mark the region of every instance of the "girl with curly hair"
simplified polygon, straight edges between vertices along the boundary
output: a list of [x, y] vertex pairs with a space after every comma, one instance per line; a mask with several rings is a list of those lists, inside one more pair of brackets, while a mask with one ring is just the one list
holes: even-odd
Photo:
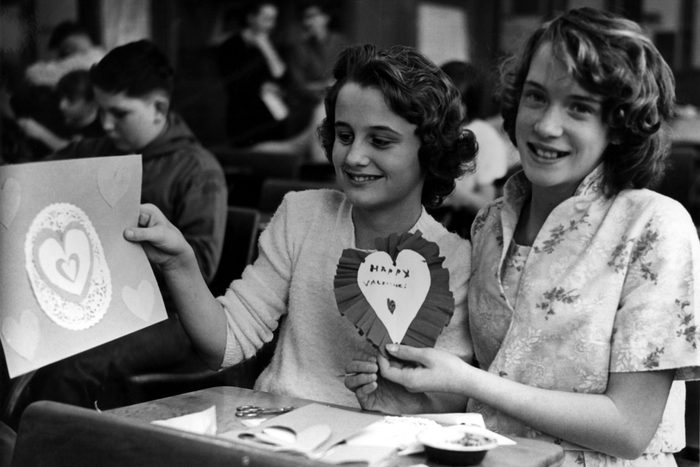
[[481, 413], [490, 429], [510, 435], [551, 440], [565, 448], [565, 465], [608, 466], [671, 466], [684, 443], [684, 380], [700, 378], [700, 334], [697, 327], [700, 292], [700, 245], [692, 220], [680, 203], [647, 189], [662, 175], [668, 152], [668, 123], [674, 105], [674, 80], [669, 67], [636, 23], [602, 11], [587, 8], [572, 10], [541, 26], [525, 45], [524, 52], [506, 64], [503, 75], [503, 110], [506, 130], [519, 149], [523, 170], [508, 180], [503, 197], [482, 210], [472, 225], [472, 273], [468, 293], [469, 325], [478, 368], [443, 350], [387, 345], [388, 354], [414, 365], [390, 365], [386, 359], [352, 362], [346, 370], [361, 373], [346, 380], [366, 408], [382, 393], [385, 379], [405, 386], [409, 391], [444, 391], [469, 397], [468, 410]]
[[[477, 150], [472, 133], [460, 131], [464, 112], [458, 92], [440, 69], [411, 48], [401, 46], [380, 51], [369, 45], [350, 48], [342, 53], [334, 71], [335, 82], [325, 100], [327, 118], [318, 130], [326, 153], [334, 166], [340, 190], [313, 190], [287, 194], [259, 241], [259, 256], [228, 289], [223, 297], [212, 297], [200, 275], [190, 245], [153, 205], [142, 206], [138, 228], [125, 230], [126, 239], [143, 243], [150, 260], [159, 265], [176, 301], [182, 321], [198, 350], [212, 367], [230, 366], [255, 355], [280, 327], [272, 361], [256, 380], [255, 389], [357, 407], [359, 402], [338, 376], [356, 353], [367, 349], [367, 342], [339, 312], [334, 297], [334, 274], [344, 248], [375, 249], [375, 240], [391, 234], [420, 231], [425, 239], [437, 244], [450, 274], [449, 285], [455, 300], [454, 315], [435, 345], [471, 361], [472, 352], [466, 323], [466, 295], [470, 249], [469, 243], [444, 229], [423, 207], [437, 205], [454, 187], [454, 181], [468, 167]], [[388, 411], [465, 410], [466, 397], [442, 394], [412, 394], [400, 388], [382, 408]]]

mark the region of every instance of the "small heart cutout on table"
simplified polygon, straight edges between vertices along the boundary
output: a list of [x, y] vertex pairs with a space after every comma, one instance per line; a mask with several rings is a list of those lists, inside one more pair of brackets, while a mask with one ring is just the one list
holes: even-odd
[[147, 322], [150, 318], [153, 310], [155, 299], [155, 292], [151, 283], [143, 279], [136, 290], [126, 284], [122, 290], [122, 298], [127, 307], [133, 314]]
[[98, 187], [101, 194], [104, 199], [111, 207], [115, 206], [128, 190], [129, 186], [129, 180], [130, 168], [125, 165], [120, 166], [104, 165], [98, 170]]
[[17, 213], [18, 212], [21, 200], [21, 188], [19, 182], [12, 178], [7, 178], [0, 188], [0, 224], [7, 229], [9, 228]]
[[2, 323], [1, 331], [4, 338], [10, 347], [21, 356], [28, 360], [33, 360], [40, 339], [39, 321], [36, 315], [28, 310], [23, 310], [18, 320], [11, 317], [5, 318]]

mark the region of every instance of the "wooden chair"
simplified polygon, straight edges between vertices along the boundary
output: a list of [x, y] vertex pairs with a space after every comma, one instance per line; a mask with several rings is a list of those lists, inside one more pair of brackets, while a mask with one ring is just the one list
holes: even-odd
[[696, 223], [700, 222], [700, 150], [696, 145], [682, 144], [673, 144], [669, 159], [669, 166], [663, 180], [655, 190], [678, 201], [686, 207]]
[[258, 205], [258, 209], [263, 213], [272, 213], [278, 208], [285, 194], [292, 191], [301, 191], [309, 189], [330, 188], [334, 187], [335, 183], [331, 181], [327, 182], [296, 180], [269, 178], [263, 182], [263, 184]]
[[240, 278], [243, 271], [247, 265], [252, 263], [256, 253], [256, 247], [260, 221], [260, 214], [258, 209], [233, 206], [229, 206], [227, 221], [221, 259], [216, 274], [209, 285], [212, 292], [215, 296], [222, 295], [233, 280]]
[[289, 179], [296, 178], [303, 158], [303, 154], [265, 152], [248, 149], [234, 148], [226, 146], [217, 146], [208, 148], [218, 159], [225, 171], [234, 169], [240, 172], [260, 175], [264, 177], [287, 178]]
[[39, 401], [30, 405], [23, 413], [11, 467], [114, 467], [129, 466], [152, 467], [168, 466], [172, 467], [201, 465], [210, 467], [263, 466], [308, 466], [325, 465], [301, 458], [240, 445], [221, 439], [188, 433], [110, 414], [49, 401]]

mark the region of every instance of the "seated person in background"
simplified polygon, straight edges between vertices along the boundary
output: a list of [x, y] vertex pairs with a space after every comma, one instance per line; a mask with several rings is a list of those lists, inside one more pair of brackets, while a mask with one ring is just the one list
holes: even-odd
[[684, 380], [700, 380], [700, 334], [697, 330], [700, 293], [700, 244], [690, 216], [678, 202], [647, 189], [662, 176], [669, 149], [669, 121], [674, 107], [674, 81], [671, 69], [637, 23], [609, 13], [586, 8], [569, 11], [538, 28], [504, 70], [502, 108], [506, 130], [518, 147], [524, 170], [507, 180], [504, 197], [481, 210], [472, 227], [472, 275], [469, 285], [469, 322], [478, 368], [440, 349], [422, 349], [391, 344], [386, 349], [391, 356], [415, 365], [390, 365], [381, 355], [376, 362], [358, 360], [345, 369], [359, 374], [345, 379], [365, 408], [373, 409], [372, 393], [385, 391], [384, 382], [399, 383], [414, 392], [444, 391], [469, 397], [468, 411], [482, 413], [488, 428], [504, 434], [551, 441], [565, 448], [564, 466], [676, 466], [673, 454], [684, 446]]
[[304, 31], [301, 40], [297, 43], [289, 64], [296, 80], [309, 92], [322, 99], [327, 87], [332, 84], [332, 67], [341, 51], [347, 46], [348, 42], [343, 35], [330, 29], [331, 15], [326, 2], [320, 1], [307, 1], [300, 7], [301, 20]]
[[[184, 241], [191, 250], [195, 267], [203, 282], [210, 280], [215, 273], [222, 247], [227, 211], [227, 191], [222, 168], [212, 154], [204, 149], [182, 119], [169, 107], [173, 83], [173, 71], [166, 57], [151, 42], [143, 40], [116, 47], [89, 71], [106, 136], [73, 143], [56, 155], [59, 159], [141, 153], [143, 160], [142, 201], [158, 206], [182, 232]], [[29, 384], [28, 401], [47, 399], [88, 407], [110, 408], [132, 402], [124, 391], [124, 381], [128, 375], [163, 369], [178, 363], [190, 355], [190, 341], [182, 328], [167, 291], [163, 288], [165, 302], [169, 315], [168, 320], [38, 370]]]
[[[230, 366], [255, 355], [280, 329], [272, 361], [255, 382], [255, 389], [357, 407], [357, 400], [338, 377], [355, 352], [375, 350], [339, 312], [334, 297], [334, 275], [344, 248], [375, 249], [375, 240], [396, 233], [421, 231], [425, 239], [437, 244], [450, 275], [449, 283], [456, 305], [453, 317], [436, 345], [470, 361], [471, 355], [465, 308], [470, 243], [446, 231], [422, 206], [439, 204], [454, 187], [454, 182], [476, 151], [473, 135], [461, 129], [463, 111], [457, 90], [439, 68], [409, 47], [395, 47], [380, 51], [369, 45], [347, 49], [340, 57], [334, 71], [335, 83], [325, 99], [327, 117], [320, 129], [323, 144], [342, 190], [312, 190], [287, 194], [259, 241], [259, 256], [228, 289], [223, 297], [212, 296], [198, 271], [195, 254], [183, 236], [154, 205], [142, 205], [139, 228], [125, 230], [125, 239], [142, 243], [151, 261], [158, 264], [175, 301], [182, 321], [197, 348], [212, 368]], [[414, 395], [398, 389], [381, 407], [389, 412], [452, 411], [465, 409], [466, 399], [437, 393]]]
[[93, 40], [87, 28], [80, 24], [72, 21], [65, 21], [55, 26], [49, 39], [48, 47], [51, 55], [48, 60], [38, 61], [27, 68], [25, 75], [29, 83], [37, 85], [55, 86], [62, 76], [71, 71], [82, 69], [86, 70], [103, 58], [106, 52]]
[[71, 142], [86, 138], [98, 137], [104, 135], [101, 123], [98, 117], [98, 108], [90, 81], [89, 72], [85, 70], [75, 70], [64, 75], [56, 85], [56, 92], [59, 102], [59, 108], [63, 116], [65, 127], [69, 133], [65, 138], [56, 134], [32, 118], [20, 118], [17, 123], [24, 132], [27, 137], [38, 140], [54, 151], [62, 149]]
[[248, 146], [257, 142], [270, 139], [278, 139], [286, 136], [284, 122], [290, 112], [283, 99], [281, 84], [287, 77], [287, 66], [280, 56], [271, 36], [276, 26], [278, 7], [272, 1], [251, 1], [246, 4], [243, 12], [245, 24], [242, 30], [233, 34], [218, 47], [216, 60], [227, 93], [226, 128], [230, 144], [234, 146]]
[[448, 223], [448, 228], [468, 239], [472, 221], [479, 210], [495, 199], [497, 193], [495, 182], [506, 174], [508, 167], [508, 153], [514, 149], [511, 143], [504, 140], [493, 126], [482, 119], [481, 103], [485, 90], [483, 74], [475, 65], [460, 61], [453, 61], [443, 64], [441, 68], [453, 81], [460, 92], [466, 108], [466, 127], [475, 134], [479, 147], [476, 159], [476, 167], [473, 173], [467, 173], [456, 181], [456, 188], [446, 199], [444, 205], [454, 211]]
[[[56, 93], [56, 85], [65, 74], [77, 70], [87, 70], [104, 56], [104, 50], [95, 44], [86, 28], [80, 24], [70, 21], [65, 21], [57, 25], [52, 32], [49, 43], [50, 58], [33, 63], [25, 70], [23, 81], [12, 91], [11, 102], [13, 113], [19, 124], [31, 135], [42, 133], [42, 137], [47, 135], [35, 123], [40, 125], [48, 130], [59, 139], [70, 139], [71, 131], [64, 123], [64, 118], [59, 107], [59, 98]], [[30, 147], [34, 159], [42, 159], [56, 150], [55, 144], [45, 144], [44, 139], [31, 137]]]

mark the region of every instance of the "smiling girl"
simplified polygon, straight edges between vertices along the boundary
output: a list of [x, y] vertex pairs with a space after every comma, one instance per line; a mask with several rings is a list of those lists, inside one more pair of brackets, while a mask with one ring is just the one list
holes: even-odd
[[356, 360], [346, 370], [361, 373], [346, 380], [366, 408], [371, 408], [369, 395], [385, 384], [376, 373], [413, 391], [445, 391], [470, 397], [468, 410], [482, 413], [488, 427], [504, 434], [551, 440], [565, 447], [565, 465], [606, 466], [675, 466], [673, 453], [683, 448], [684, 379], [700, 379], [700, 335], [697, 330], [700, 265], [700, 244], [690, 217], [679, 203], [647, 189], [661, 177], [668, 152], [668, 123], [674, 103], [674, 85], [671, 70], [637, 24], [613, 15], [586, 8], [571, 11], [540, 27], [504, 72], [503, 110], [505, 127], [520, 153], [524, 170], [507, 181], [504, 197], [483, 210], [472, 224], [472, 275], [468, 292], [470, 329], [479, 369], [442, 350], [389, 345], [386, 350], [393, 356], [419, 365], [401, 368], [380, 357], [378, 362]]
[[[455, 299], [455, 311], [448, 327], [442, 333], [436, 345], [469, 361], [472, 355], [466, 320], [466, 292], [469, 269], [470, 243], [447, 231], [427, 213], [424, 207], [436, 205], [454, 188], [454, 182], [475, 155], [476, 145], [472, 134], [459, 129], [464, 114], [458, 92], [440, 69], [410, 48], [398, 47], [380, 51], [371, 46], [349, 48], [342, 54], [334, 70], [335, 84], [330, 88], [325, 101], [327, 118], [319, 129], [325, 151], [333, 163], [341, 191], [319, 190], [288, 194], [259, 240], [259, 257], [221, 297], [212, 297], [198, 271], [191, 247], [155, 207], [143, 205], [138, 227], [124, 232], [128, 240], [142, 242], [150, 260], [158, 264], [177, 303], [182, 322], [197, 348], [212, 367], [229, 366], [251, 357], [270, 340], [279, 325], [279, 337], [272, 360], [255, 383], [256, 389], [358, 407], [355, 395], [344, 387], [341, 375], [353, 354], [369, 350], [367, 342], [337, 309], [333, 284], [338, 261], [345, 248], [374, 249], [376, 238], [420, 230], [424, 238], [437, 244], [450, 274], [449, 285]], [[465, 410], [466, 397], [446, 394], [411, 394], [399, 387], [379, 404], [384, 411]]]

